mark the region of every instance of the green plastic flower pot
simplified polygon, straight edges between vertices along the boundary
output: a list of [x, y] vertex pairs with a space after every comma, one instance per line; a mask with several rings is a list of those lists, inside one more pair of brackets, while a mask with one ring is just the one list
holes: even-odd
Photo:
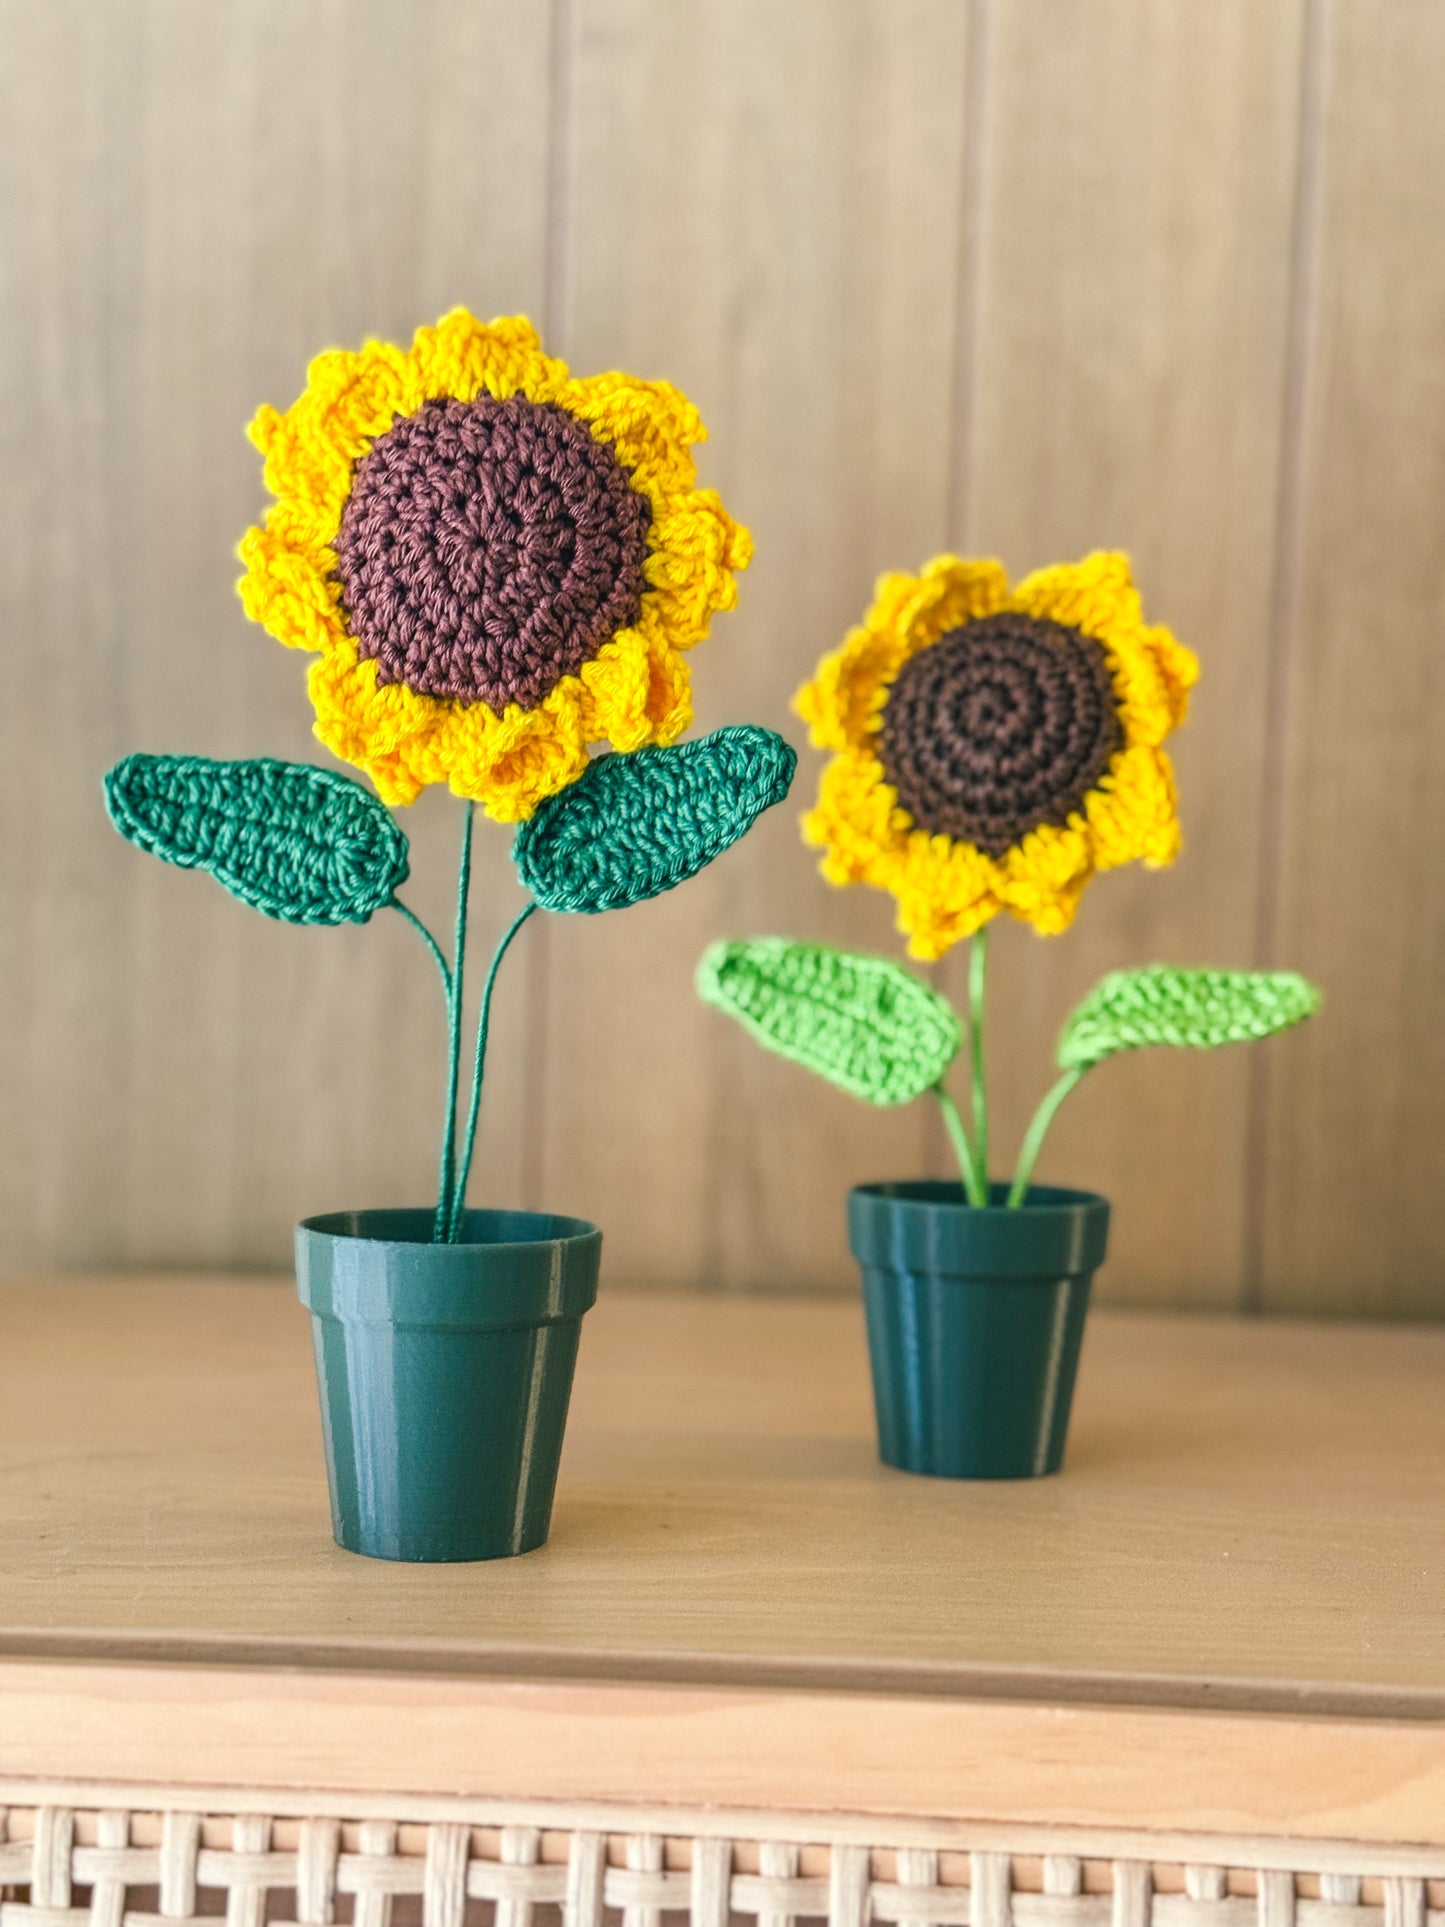
[[311, 1315], [335, 1538], [347, 1550], [382, 1559], [437, 1562], [483, 1560], [525, 1553], [546, 1542], [582, 1317], [595, 1300], [602, 1233], [583, 1220], [545, 1214], [470, 1209], [457, 1244], [433, 1244], [430, 1209], [340, 1213], [308, 1219], [296, 1229], [297, 1292]]
[[1006, 1187], [995, 1185], [989, 1207], [969, 1207], [958, 1184], [914, 1181], [854, 1188], [849, 1197], [850, 1244], [862, 1271], [880, 1455], [887, 1464], [919, 1474], [966, 1479], [1011, 1479], [1054, 1473], [1062, 1464], [1074, 1383], [1093, 1275], [1105, 1255], [1110, 1207], [1104, 1198], [1083, 1192], [1034, 1186], [1020, 1209], [1005, 1209]]

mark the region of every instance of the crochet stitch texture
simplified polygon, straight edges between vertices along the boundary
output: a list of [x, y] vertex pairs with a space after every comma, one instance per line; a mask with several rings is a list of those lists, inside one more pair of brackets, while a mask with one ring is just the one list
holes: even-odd
[[105, 776], [105, 800], [113, 824], [132, 844], [175, 865], [209, 872], [235, 896], [271, 917], [292, 923], [329, 925], [364, 921], [390, 902], [409, 872], [408, 840], [385, 809], [353, 780], [323, 769], [262, 758], [230, 762], [201, 758], [132, 754]]
[[1059, 623], [1006, 612], [962, 626], [905, 662], [888, 692], [879, 745], [880, 759], [902, 805], [921, 829], [965, 841], [996, 858], [1044, 824], [1065, 828], [1123, 741], [1107, 658], [1099, 642]]
[[582, 780], [543, 805], [517, 833], [513, 854], [522, 882], [543, 909], [596, 914], [654, 898], [691, 877], [740, 839], [762, 812], [786, 797], [796, 766], [796, 751], [775, 733], [757, 726], [739, 724], [667, 750], [644, 750], [597, 759]]
[[317, 654], [308, 679], [319, 739], [336, 755], [366, 771], [386, 804], [410, 804], [426, 784], [444, 782], [499, 821], [517, 823], [586, 770], [594, 743], [627, 751], [678, 741], [693, 720], [686, 652], [706, 634], [714, 612], [732, 607], [752, 543], [712, 490], [698, 487], [691, 450], [706, 434], [695, 407], [672, 386], [615, 372], [579, 377], [543, 350], [535, 329], [520, 316], [484, 323], [457, 309], [403, 347], [377, 341], [315, 357], [302, 395], [285, 411], [263, 406], [250, 426], [275, 503], [240, 544], [244, 608], [282, 643]]
[[1126, 862], [1167, 865], [1181, 846], [1174, 779], [1164, 740], [1183, 721], [1198, 668], [1194, 656], [1160, 625], [1146, 623], [1126, 556], [1105, 552], [1036, 571], [1012, 587], [997, 560], [938, 556], [916, 575], [883, 575], [864, 621], [824, 658], [795, 701], [817, 746], [830, 752], [804, 836], [823, 849], [822, 873], [834, 885], [865, 882], [892, 892], [912, 955], [932, 961], [1005, 910], [1047, 935], [1066, 929], [1092, 876]]
[[337, 542], [343, 601], [362, 658], [377, 661], [377, 684], [401, 682], [418, 694], [485, 702], [500, 716], [510, 701], [530, 710], [561, 678], [578, 670], [614, 631], [638, 619], [650, 509], [611, 452], [562, 409], [513, 396], [502, 402], [485, 395], [469, 403], [436, 399], [394, 425], [358, 464]]
[[955, 1013], [941, 998], [890, 960], [779, 939], [762, 939], [716, 943], [702, 956], [695, 983], [701, 999], [730, 1015], [770, 1050], [825, 1077], [853, 1095], [879, 1106], [907, 1103], [937, 1083], [959, 1049], [962, 1031]]
[[1086, 1068], [1120, 1051], [1158, 1045], [1209, 1050], [1231, 1043], [1260, 1040], [1315, 1015], [1322, 999], [1310, 982], [1292, 972], [1261, 973], [1154, 966], [1110, 973], [1072, 1013], [1058, 1046], [1057, 1061], [1063, 1069]]

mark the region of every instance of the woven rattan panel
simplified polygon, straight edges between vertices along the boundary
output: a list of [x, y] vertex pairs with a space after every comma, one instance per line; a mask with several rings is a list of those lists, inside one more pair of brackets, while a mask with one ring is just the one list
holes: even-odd
[[[1438, 1851], [1422, 1854], [1418, 1871], [1368, 1872], [1371, 1854], [1361, 1852], [1361, 1873], [1340, 1871], [1341, 1849], [1300, 1848], [1298, 1869], [1280, 1865], [1283, 1842], [1261, 1855], [1235, 1843], [1228, 1863], [1135, 1857], [1048, 1851], [1033, 1833], [1024, 1852], [920, 1846], [920, 1827], [908, 1826], [909, 1845], [890, 1845], [882, 1823], [875, 1843], [818, 1839], [799, 1818], [790, 1837], [749, 1838], [720, 1836], [714, 1811], [691, 1833], [682, 1814], [667, 1832], [569, 1825], [562, 1809], [546, 1825], [313, 1817], [35, 1805], [0, 1812], [0, 1927], [180, 1927], [224, 1918], [230, 1927], [351, 1923], [358, 1927], [663, 1927], [686, 1916], [694, 1927], [786, 1927], [810, 1921], [853, 1927], [876, 1921], [906, 1927], [1445, 1927], [1445, 1888]], [[1409, 1867], [1410, 1855], [1395, 1853], [1391, 1868]]]

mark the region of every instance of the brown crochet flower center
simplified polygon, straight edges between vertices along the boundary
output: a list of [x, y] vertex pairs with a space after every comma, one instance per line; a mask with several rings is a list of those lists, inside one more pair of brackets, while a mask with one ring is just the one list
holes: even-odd
[[909, 659], [889, 689], [878, 748], [887, 778], [917, 827], [966, 842], [997, 858], [1042, 824], [1064, 826], [1099, 779], [1123, 740], [1112, 676], [1104, 649], [1095, 639], [1058, 622], [1007, 612], [969, 622]]
[[639, 613], [651, 507], [613, 454], [578, 420], [555, 405], [482, 396], [474, 401], [434, 400], [394, 424], [357, 464], [336, 544], [343, 605], [361, 658], [376, 660], [378, 684], [402, 683], [419, 694], [484, 703], [500, 715], [511, 702], [530, 710]]

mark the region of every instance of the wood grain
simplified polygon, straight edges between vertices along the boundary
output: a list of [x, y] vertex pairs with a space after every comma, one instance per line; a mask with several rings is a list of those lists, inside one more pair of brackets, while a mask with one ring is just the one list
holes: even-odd
[[872, 1458], [859, 1318], [842, 1304], [613, 1295], [589, 1315], [552, 1543], [530, 1558], [468, 1567], [398, 1567], [341, 1554], [329, 1541], [305, 1319], [285, 1285], [184, 1278], [40, 1282], [0, 1289], [0, 1776], [399, 1797], [503, 1798], [920, 1816], [952, 1822], [1439, 1844], [1445, 1744], [1439, 1384], [1445, 1335], [1101, 1313], [1086, 1352], [1070, 1469], [1052, 1481], [972, 1487], [890, 1474]]
[[573, 1825], [571, 1814], [546, 1814], [545, 1802], [712, 1809], [713, 1823], [737, 1823], [737, 1809], [816, 1814], [825, 1833], [832, 1813], [885, 1816], [905, 1834], [911, 1819], [999, 1826], [1190, 1833], [1196, 1854], [1209, 1834], [1364, 1843], [1351, 1871], [1393, 1846], [1412, 1846], [1411, 1871], [1440, 1851], [1445, 1748], [1439, 1725], [986, 1703], [925, 1697], [353, 1675], [238, 1668], [72, 1665], [0, 1661], [0, 1777], [146, 1783], [174, 1802], [195, 1784], [234, 1787], [342, 1796], [348, 1816], [370, 1796], [386, 1796], [386, 1811], [417, 1795], [536, 1802], [542, 1824]]
[[1445, 1307], [1438, 1210], [1445, 1145], [1445, 874], [1438, 843], [1445, 812], [1445, 683], [1440, 636], [1445, 576], [1439, 505], [1445, 497], [1445, 255], [1445, 132], [1432, 89], [1445, 58], [1445, 14], [1416, 0], [1370, 22], [1345, 5], [1327, 9], [1311, 334], [1294, 527], [1296, 590], [1286, 614], [1279, 833], [1273, 848], [1278, 909], [1269, 935], [1274, 954], [1314, 974], [1329, 999], [1319, 1030], [1263, 1064], [1265, 1115], [1259, 1286], [1268, 1308], [1440, 1316]]
[[[758, 551], [739, 603], [691, 658], [700, 727], [759, 718], [803, 741], [787, 709], [793, 690], [863, 608], [876, 571], [944, 539], [953, 406], [954, 284], [962, 184], [967, 9], [942, 0], [670, 8], [614, 0], [582, 10], [566, 348], [578, 366], [623, 364], [674, 379], [697, 401], [717, 441], [702, 453], [703, 473], [755, 533]], [[807, 757], [792, 802], [763, 822], [745, 846], [688, 889], [621, 917], [555, 929], [548, 1067], [546, 1201], [606, 1221], [613, 1279], [761, 1290], [839, 1283], [847, 1276], [842, 1200], [851, 1182], [918, 1168], [928, 1142], [922, 1109], [884, 1118], [762, 1052], [693, 997], [693, 965], [712, 936], [773, 931], [892, 949], [887, 900], [828, 892], [796, 835], [798, 814], [817, 777]]]
[[[233, 591], [235, 542], [267, 499], [243, 427], [260, 400], [290, 401], [321, 344], [401, 333], [460, 300], [487, 312], [538, 306], [545, 280], [550, 51], [546, 11], [519, 0], [425, 0], [426, 31], [380, 0], [338, 8], [321, 0], [133, 0], [102, 10], [65, 0], [54, 6], [3, 5], [8, 97], [0, 121], [11, 269], [4, 282], [6, 502], [0, 541], [12, 601], [0, 743], [0, 968], [9, 1018], [0, 1028], [0, 1082], [8, 1094], [0, 1199], [7, 1262], [283, 1262], [294, 1220], [315, 1210], [434, 1197], [444, 1038], [439, 985], [417, 938], [392, 914], [363, 929], [295, 930], [260, 919], [204, 880], [143, 861], [110, 830], [99, 802], [102, 771], [131, 748], [326, 760], [311, 736], [304, 663], [244, 620]], [[518, 1135], [505, 1121], [528, 1084], [526, 1060], [508, 1045], [526, 991], [521, 971], [505, 984], [482, 1181], [513, 1197], [520, 1181]], [[417, 909], [448, 927], [461, 805], [432, 792], [408, 814]], [[481, 951], [518, 900], [503, 831], [478, 831], [476, 946]]]
[[[1066, 9], [1030, 0], [998, 8], [989, 54], [986, 238], [981, 261], [974, 409], [968, 435], [966, 552], [1000, 553], [1013, 573], [1108, 546], [1129, 550], [1150, 617], [1167, 623], [1199, 652], [1204, 670], [1188, 726], [1173, 742], [1187, 845], [1183, 859], [1165, 874], [1134, 867], [1095, 881], [1067, 938], [1047, 940], [1002, 919], [993, 929], [992, 1065], [1001, 1151], [1010, 1154], [1050, 1076], [1049, 1050], [1067, 1012], [1104, 970], [1160, 960], [1249, 967], [1256, 936], [1276, 504], [1280, 485], [1303, 5], [1195, 7], [1112, 0]], [[1244, 1283], [1249, 1058], [1245, 1053], [1144, 1053], [1107, 1066], [1064, 1109], [1041, 1166], [1046, 1177], [1107, 1192], [1115, 1206], [1113, 1250], [1100, 1287], [1106, 1295], [1171, 1303], [1237, 1303]]]
[[14, 1657], [219, 1662], [808, 1689], [1381, 1717], [1445, 1718], [1445, 1551], [1439, 1478], [1445, 1335], [1101, 1313], [1087, 1338], [1067, 1469], [1059, 1479], [976, 1485], [909, 1477], [876, 1462], [861, 1316], [844, 1303], [608, 1294], [587, 1319], [551, 1542], [539, 1555], [480, 1566], [400, 1566], [354, 1558], [331, 1544], [307, 1320], [287, 1287], [188, 1278], [42, 1282], [0, 1288], [0, 1650]]
[[[317, 757], [299, 661], [242, 620], [231, 549], [264, 497], [242, 426], [259, 400], [288, 400], [320, 344], [401, 335], [458, 300], [483, 313], [530, 309], [581, 369], [620, 363], [678, 380], [715, 431], [701, 465], [760, 541], [740, 604], [694, 657], [700, 726], [748, 718], [787, 728], [790, 692], [866, 603], [874, 573], [949, 545], [999, 551], [1015, 572], [1107, 542], [1131, 547], [1149, 605], [1201, 651], [1206, 675], [1178, 752], [1188, 853], [1174, 871], [1103, 879], [1064, 944], [996, 932], [993, 1067], [1005, 1151], [1044, 1080], [1055, 1026], [1101, 969], [1133, 961], [1276, 962], [1316, 974], [1330, 997], [1324, 1022], [1253, 1054], [1121, 1060], [1065, 1109], [1044, 1173], [1108, 1190], [1117, 1212], [1103, 1295], [1148, 1302], [1433, 1315], [1445, 1309], [1430, 1206], [1445, 1174], [1445, 896], [1433, 845], [1445, 781], [1438, 661], [1445, 405], [1437, 348], [1445, 313], [1445, 156], [1432, 87], [1445, 49], [1432, 0], [1400, 0], [1379, 22], [1335, 0], [1096, 0], [1064, 9], [1042, 0], [679, 0], [416, 0], [114, 0], [0, 0], [0, 188], [10, 211], [0, 282], [0, 579], [7, 627], [0, 704], [0, 1266], [282, 1264], [292, 1221], [325, 1208], [428, 1198], [443, 1074], [438, 991], [416, 937], [390, 916], [361, 931], [288, 931], [122, 847], [97, 807], [101, 771], [128, 748]], [[779, 930], [897, 953], [885, 896], [826, 891], [795, 834], [818, 764], [807, 751], [796, 798], [699, 884], [622, 917], [531, 925], [503, 979], [475, 1197], [587, 1211], [607, 1225], [610, 1276], [713, 1291], [850, 1286], [842, 1197], [853, 1180], [944, 1166], [937, 1126], [922, 1110], [875, 1115], [767, 1056], [692, 999], [692, 962], [713, 935]], [[433, 792], [410, 812], [417, 909], [447, 926], [458, 810]], [[474, 956], [517, 902], [503, 832], [480, 832]]]

